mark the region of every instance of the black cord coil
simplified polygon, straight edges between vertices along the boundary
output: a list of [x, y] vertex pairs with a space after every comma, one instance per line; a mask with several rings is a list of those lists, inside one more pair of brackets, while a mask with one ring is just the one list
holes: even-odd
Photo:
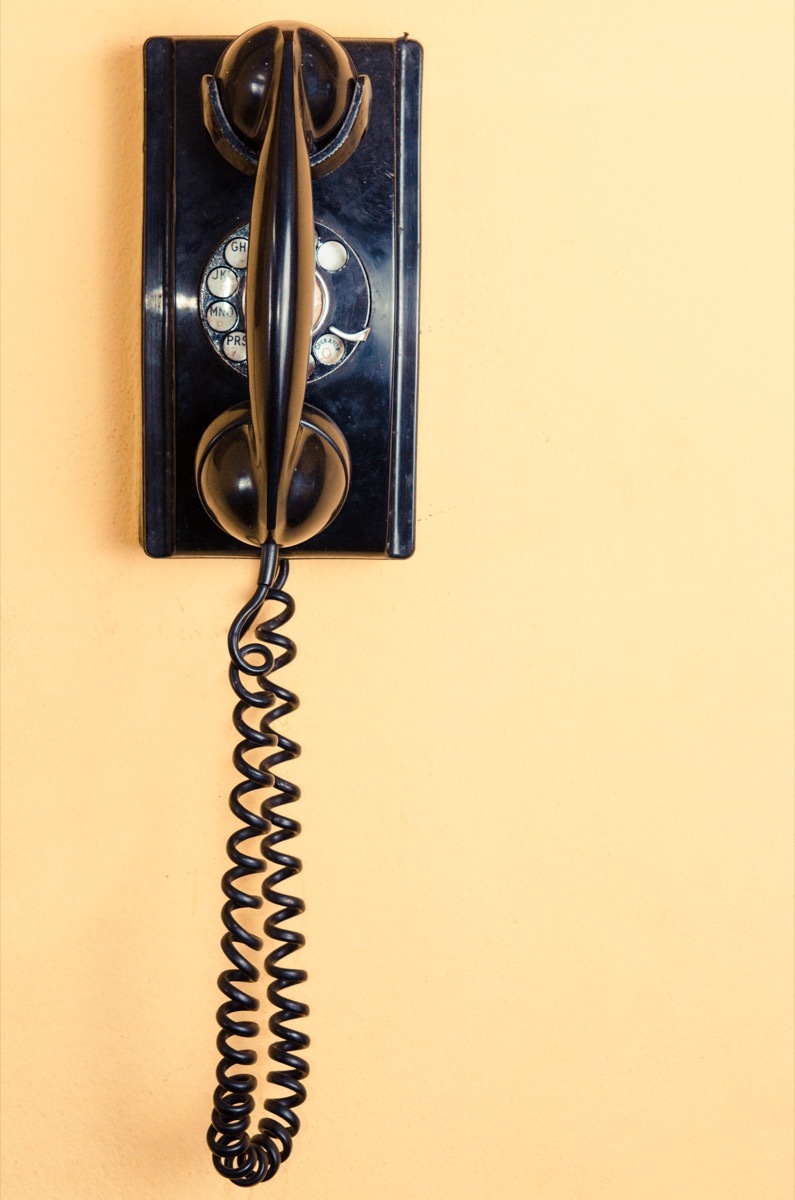
[[[219, 976], [219, 987], [226, 999], [217, 1010], [219, 1062], [209, 1142], [217, 1172], [237, 1185], [246, 1187], [271, 1178], [289, 1155], [300, 1123], [294, 1110], [307, 1096], [302, 1082], [309, 1070], [300, 1053], [310, 1044], [307, 1035], [286, 1023], [308, 1015], [308, 1005], [284, 995], [284, 990], [306, 980], [306, 971], [283, 965], [285, 958], [304, 944], [304, 936], [284, 924], [305, 909], [302, 901], [278, 889], [301, 869], [301, 861], [280, 847], [300, 832], [300, 824], [280, 810], [300, 797], [300, 788], [275, 774], [277, 767], [298, 757], [301, 747], [272, 726], [298, 706], [297, 696], [273, 679], [274, 674], [294, 659], [297, 647], [280, 629], [294, 613], [294, 602], [284, 588], [288, 573], [288, 560], [278, 558], [278, 547], [266, 542], [257, 590], [232, 623], [229, 634], [230, 682], [239, 699], [234, 710], [234, 725], [241, 737], [232, 758], [243, 779], [230, 791], [230, 809], [242, 823], [226, 844], [232, 864], [224, 875], [222, 887], [227, 899], [221, 914], [226, 931], [221, 946], [232, 965]], [[248, 1133], [254, 1103], [255, 1075], [238, 1069], [251, 1067], [258, 1057], [253, 1049], [233, 1045], [230, 1039], [250, 1039], [259, 1035], [259, 1024], [240, 1015], [256, 1012], [260, 1002], [241, 988], [258, 980], [259, 972], [243, 951], [261, 951], [264, 940], [240, 926], [235, 915], [242, 908], [260, 908], [263, 897], [274, 909], [263, 924], [266, 936], [278, 944], [265, 958], [265, 970], [271, 978], [266, 997], [274, 1010], [268, 1022], [273, 1041], [268, 1054], [280, 1067], [267, 1075], [268, 1083], [282, 1089], [287, 1095], [265, 1099], [266, 1114], [253, 1137]], [[239, 889], [240, 880], [265, 870], [268, 863], [273, 868], [262, 883], [262, 897]], [[256, 641], [242, 642], [266, 600], [282, 605], [276, 615], [254, 626]], [[259, 858], [243, 851], [243, 845], [252, 838], [261, 838]], [[248, 807], [251, 793], [264, 793], [258, 812]], [[262, 750], [270, 751], [255, 767], [246, 755]], [[263, 713], [257, 725], [250, 723], [251, 709]]]

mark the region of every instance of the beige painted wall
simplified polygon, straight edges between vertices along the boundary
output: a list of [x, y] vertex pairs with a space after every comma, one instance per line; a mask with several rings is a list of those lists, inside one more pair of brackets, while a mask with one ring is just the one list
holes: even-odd
[[410, 563], [298, 563], [293, 574], [300, 656], [292, 677], [304, 703], [291, 728], [306, 749], [300, 766], [312, 1074], [297, 1151], [267, 1194], [297, 1200], [790, 1200], [791, 858], [790, 658], [792, 18], [785, 0], [677, 0], [381, 6], [356, 0], [276, 14], [251, 2], [7, 0], [5, 45], [5, 955], [5, 1191], [6, 1200], [211, 1200], [232, 1190], [214, 1175], [203, 1143], [212, 1087], [220, 892], [232, 736], [225, 662], [225, 626], [253, 582], [245, 563], [148, 561], [137, 546], [141, 43], [151, 33], [234, 33], [271, 16], [298, 15], [341, 35], [409, 32], [426, 46], [422, 356], [418, 552]]

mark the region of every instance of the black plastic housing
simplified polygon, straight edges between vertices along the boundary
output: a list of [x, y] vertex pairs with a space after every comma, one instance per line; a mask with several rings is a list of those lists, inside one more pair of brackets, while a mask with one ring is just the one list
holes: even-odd
[[[145, 211], [143, 269], [143, 355], [144, 475], [141, 542], [152, 556], [256, 556], [259, 550], [234, 540], [214, 523], [199, 499], [194, 476], [196, 449], [206, 428], [221, 412], [248, 399], [247, 380], [223, 362], [206, 337], [198, 310], [202, 273], [216, 245], [250, 218], [253, 179], [232, 167], [216, 150], [203, 124], [201, 79], [212, 70], [232, 38], [157, 38], [145, 45]], [[341, 513], [320, 534], [285, 553], [292, 557], [409, 556], [414, 549], [419, 252], [419, 137], [422, 48], [404, 37], [396, 40], [341, 40], [359, 72], [370, 77], [373, 93], [370, 123], [362, 143], [345, 164], [313, 185], [315, 221], [339, 232], [355, 249], [365, 267], [371, 291], [370, 336], [337, 371], [308, 384], [306, 399], [339, 425], [350, 448], [351, 482]]]

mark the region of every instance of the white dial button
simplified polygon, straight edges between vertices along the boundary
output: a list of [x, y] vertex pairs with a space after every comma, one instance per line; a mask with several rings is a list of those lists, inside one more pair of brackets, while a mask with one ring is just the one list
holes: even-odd
[[224, 255], [227, 263], [232, 267], [240, 269], [244, 269], [247, 265], [248, 249], [248, 239], [243, 237], [235, 237], [225, 246]]
[[238, 286], [238, 278], [234, 271], [224, 267], [217, 267], [207, 275], [207, 288], [212, 295], [221, 298], [225, 298], [234, 294]]
[[211, 329], [220, 332], [228, 331], [233, 328], [237, 320], [237, 313], [235, 307], [226, 300], [220, 300], [210, 304], [205, 311], [205, 318]]
[[229, 333], [224, 340], [222, 346], [224, 355], [233, 362], [241, 362], [245, 361], [247, 356], [246, 345], [246, 336], [245, 332], [240, 331]]
[[345, 246], [337, 241], [327, 241], [320, 244], [317, 249], [316, 256], [318, 265], [328, 272], [335, 272], [340, 270], [346, 265], [348, 258], [348, 252]]
[[322, 365], [333, 365], [339, 362], [344, 356], [344, 343], [333, 334], [325, 333], [315, 341], [312, 351], [314, 358]]

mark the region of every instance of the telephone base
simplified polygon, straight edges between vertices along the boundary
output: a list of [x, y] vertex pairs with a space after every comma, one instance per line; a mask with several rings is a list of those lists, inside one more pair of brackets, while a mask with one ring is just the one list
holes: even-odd
[[[287, 553], [291, 557], [408, 557], [414, 549], [419, 246], [419, 141], [422, 47], [404, 37], [396, 40], [342, 40], [360, 70], [372, 83], [371, 123], [359, 148], [346, 164], [313, 184], [314, 214], [319, 231], [318, 320], [305, 402], [320, 407], [342, 430], [351, 453], [350, 490], [340, 513], [324, 531]], [[247, 401], [244, 322], [245, 294], [240, 232], [249, 220], [254, 180], [220, 157], [203, 125], [201, 83], [232, 38], [157, 38], [145, 45], [145, 206], [143, 268], [143, 380], [144, 475], [141, 544], [152, 557], [185, 556], [256, 557], [259, 549], [237, 541], [215, 524], [201, 503], [195, 480], [195, 452], [208, 425], [225, 410]], [[212, 292], [213, 287], [238, 289], [238, 295]]]

